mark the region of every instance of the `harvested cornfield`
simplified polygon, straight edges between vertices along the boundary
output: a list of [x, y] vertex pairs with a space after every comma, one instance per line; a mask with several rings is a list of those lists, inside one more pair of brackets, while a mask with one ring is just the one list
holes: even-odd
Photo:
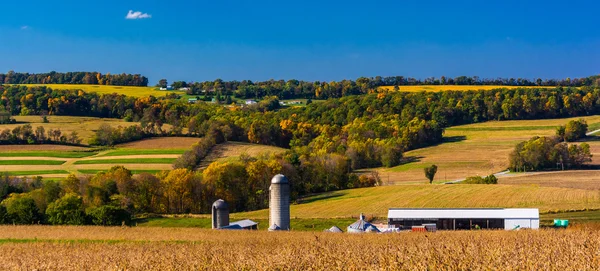
[[4, 269], [17, 270], [51, 269], [58, 270], [379, 270], [557, 270], [591, 270], [600, 267], [600, 231], [584, 229], [555, 231], [551, 230], [506, 232], [502, 231], [478, 231], [425, 233], [373, 234], [356, 235], [327, 233], [220, 231], [193, 229], [151, 228], [55, 227], [51, 226], [0, 226], [0, 259]]

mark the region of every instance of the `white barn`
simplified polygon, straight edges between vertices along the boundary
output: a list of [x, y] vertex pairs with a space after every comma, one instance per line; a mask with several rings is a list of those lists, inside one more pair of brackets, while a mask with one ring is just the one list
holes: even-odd
[[502, 229], [509, 230], [523, 228], [539, 229], [539, 209], [533, 208], [433, 208], [391, 208], [388, 212], [388, 226], [392, 228], [409, 229], [413, 226], [420, 226], [424, 224], [436, 224], [437, 229], [441, 230], [482, 229]]

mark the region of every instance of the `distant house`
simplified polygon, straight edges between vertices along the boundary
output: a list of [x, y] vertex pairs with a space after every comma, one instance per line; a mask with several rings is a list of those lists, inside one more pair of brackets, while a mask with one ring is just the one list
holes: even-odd
[[246, 100], [245, 103], [247, 105], [251, 105], [256, 104], [258, 103], [254, 100]]
[[173, 90], [175, 89], [171, 86], [166, 86], [168, 87], [161, 87], [160, 90]]
[[193, 104], [197, 102], [199, 100], [196, 98], [188, 98], [188, 103]]
[[191, 89], [188, 87], [182, 87], [180, 88], [179, 89], [179, 90], [184, 91], [188, 91]]

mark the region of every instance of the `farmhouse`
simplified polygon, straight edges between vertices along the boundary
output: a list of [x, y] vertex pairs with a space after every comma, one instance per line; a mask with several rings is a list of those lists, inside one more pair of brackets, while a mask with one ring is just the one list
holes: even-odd
[[422, 226], [425, 224], [435, 224], [437, 229], [444, 230], [492, 229], [503, 229], [510, 230], [524, 228], [539, 229], [539, 210], [532, 208], [483, 208], [479, 209], [471, 208], [454, 208], [450, 209], [444, 208], [391, 208], [388, 212], [388, 227], [393, 228], [406, 229], [410, 229], [414, 226]]
[[258, 103], [254, 100], [246, 100], [245, 103], [247, 105], [251, 105], [256, 104]]
[[166, 86], [168, 87], [161, 87], [160, 90], [173, 90], [175, 89], [171, 86]]

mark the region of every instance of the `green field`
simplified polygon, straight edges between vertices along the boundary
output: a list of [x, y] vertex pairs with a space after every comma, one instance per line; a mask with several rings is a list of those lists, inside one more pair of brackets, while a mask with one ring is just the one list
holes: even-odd
[[65, 163], [66, 161], [46, 160], [0, 160], [0, 165], [61, 165]]
[[[8, 175], [11, 176], [26, 176], [41, 175], [60, 174], [69, 174], [69, 172], [65, 170], [34, 170], [30, 171], [7, 171]], [[1, 171], [0, 171], [0, 172], [5, 173]]]
[[138, 97], [152, 96], [159, 97], [164, 96], [170, 93], [184, 94], [186, 92], [178, 91], [162, 91], [155, 87], [147, 87], [125, 86], [94, 85], [74, 84], [21, 84], [27, 86], [46, 86], [55, 89], [82, 90], [85, 92], [91, 93], [94, 92], [100, 94], [109, 94], [116, 93], [125, 95], [129, 96]]
[[[182, 217], [160, 217], [156, 218], [152, 218], [136, 219], [136, 225], [142, 227], [191, 227], [206, 228], [208, 229], [212, 227], [211, 220], [209, 217], [202, 218]], [[357, 220], [353, 218], [342, 218], [320, 219], [297, 219], [291, 219], [290, 224], [291, 230], [298, 231], [322, 231], [330, 228], [335, 225], [345, 230], [346, 227]], [[268, 230], [268, 219], [252, 219], [259, 224], [259, 230]], [[229, 222], [237, 221], [234, 219]]]
[[96, 154], [96, 152], [57, 152], [41, 151], [39, 152], [32, 151], [28, 152], [0, 152], [0, 157], [41, 157], [64, 158], [82, 158], [92, 156]]
[[83, 160], [75, 161], [74, 165], [93, 164], [170, 164], [174, 162], [177, 158], [141, 158], [137, 159], [105, 159]]

